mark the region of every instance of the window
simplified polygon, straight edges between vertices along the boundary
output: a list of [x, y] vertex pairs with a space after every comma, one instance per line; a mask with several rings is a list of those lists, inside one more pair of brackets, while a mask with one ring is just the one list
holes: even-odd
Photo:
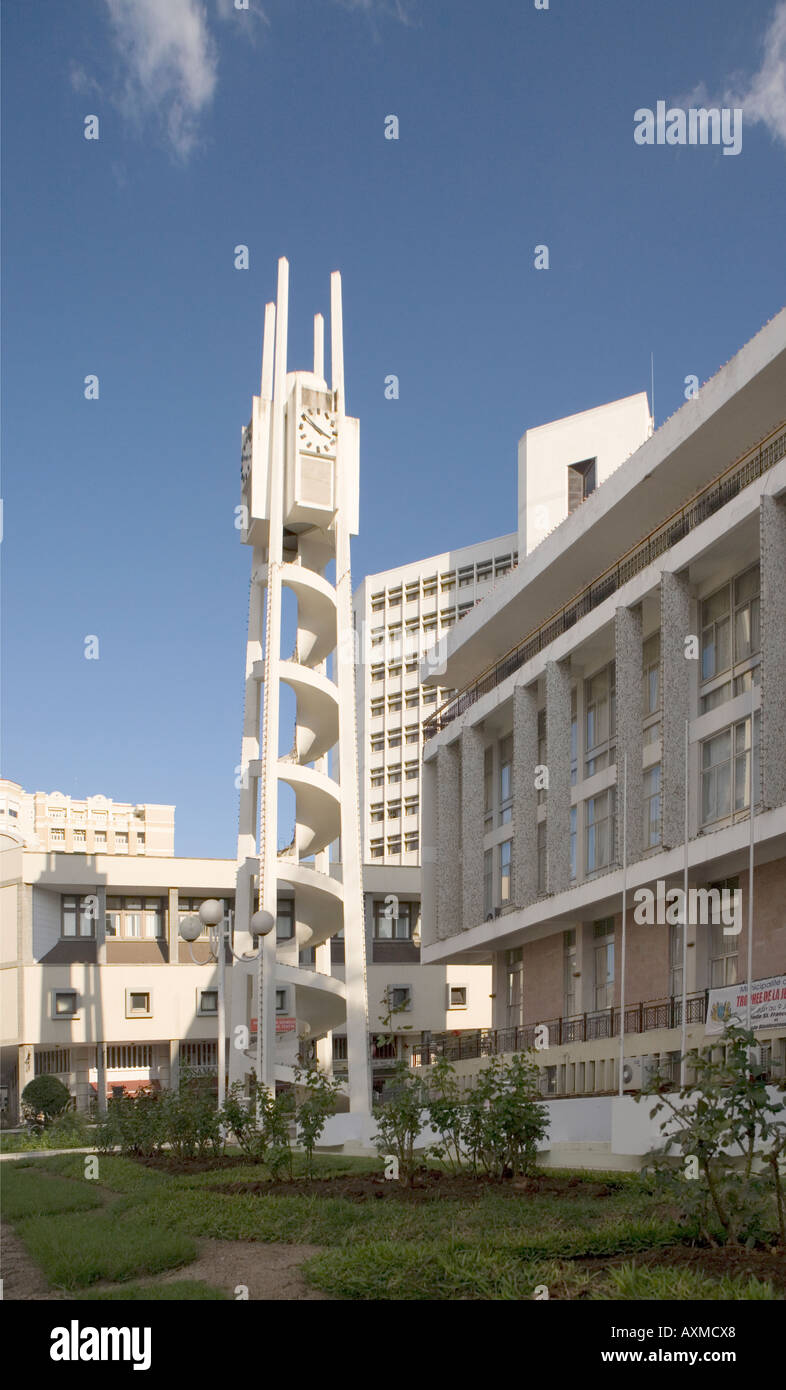
[[384, 751], [384, 742], [385, 744], [384, 734], [380, 733], [371, 734], [370, 743], [371, 752], [375, 753]]
[[423, 705], [436, 703], [438, 696], [437, 690], [431, 690], [424, 688], [422, 696]]
[[275, 1004], [276, 1012], [280, 1013], [285, 1011], [287, 1006], [286, 993], [286, 989], [282, 988], [278, 988], [275, 992], [276, 1000]]
[[405, 797], [405, 815], [413, 815], [418, 813], [419, 807], [419, 799], [417, 795]]
[[660, 765], [655, 765], [644, 772], [643, 781], [643, 810], [644, 814], [643, 837], [643, 846], [645, 850], [660, 844], [661, 836]]
[[488, 918], [493, 912], [493, 851], [490, 849], [484, 852], [484, 916]]
[[[149, 1069], [153, 1064], [153, 1050], [151, 1044], [106, 1045], [105, 1054], [106, 1070]], [[203, 1044], [193, 1044], [190, 1046], [203, 1046]], [[181, 1061], [183, 1044], [181, 1042]]]
[[572, 805], [570, 809], [570, 882], [575, 881], [577, 876], [577, 815], [578, 809], [576, 805]]
[[701, 642], [702, 680], [708, 680], [726, 671], [735, 663], [745, 661], [760, 651], [760, 572], [757, 564], [701, 603]]
[[79, 896], [63, 896], [61, 900], [62, 914], [61, 935], [65, 938], [72, 938], [76, 937], [91, 938], [95, 936], [95, 921], [97, 910], [97, 897], [93, 895]]
[[94, 842], [97, 849], [106, 847], [107, 839], [107, 835], [106, 831], [96, 830], [94, 834]]
[[371, 822], [381, 822], [384, 818], [384, 807], [383, 803], [377, 803], [371, 806], [370, 817]]
[[759, 738], [760, 720], [757, 712], [754, 721], [754, 737], [751, 768], [750, 719], [743, 720], [702, 743], [701, 748], [702, 788], [702, 823], [706, 824], [725, 818], [750, 807], [751, 775], [752, 770], [754, 787], [758, 787], [759, 765]]
[[406, 735], [406, 743], [411, 745], [419, 742], [419, 731], [416, 725], [407, 728]]
[[417, 833], [411, 832], [405, 834], [405, 851], [410, 852], [417, 851], [419, 847], [419, 837]]
[[383, 681], [385, 670], [384, 663], [376, 664], [371, 666], [371, 676], [372, 682]]
[[568, 466], [568, 510], [570, 514], [596, 489], [596, 459], [593, 458]]
[[384, 772], [380, 770], [371, 773], [370, 780], [370, 786], [373, 788], [378, 788], [384, 786]]
[[65, 841], [65, 829], [52, 828], [50, 831], [50, 838], [53, 843], [61, 842]]
[[474, 585], [474, 566], [461, 567], [458, 572], [459, 578], [459, 588]]
[[406, 709], [418, 708], [419, 696], [417, 689], [413, 692], [408, 692], [406, 695]]
[[374, 900], [373, 907], [374, 936], [376, 940], [411, 940], [418, 927], [420, 910], [418, 902], [395, 900], [395, 895], [390, 895], [389, 899]]
[[738, 983], [738, 936], [727, 934], [722, 923], [711, 923], [708, 928], [710, 935], [710, 988], [720, 988]]
[[215, 988], [202, 988], [197, 990], [197, 1011], [200, 1016], [217, 1016], [218, 1010], [218, 990]]
[[524, 1013], [523, 974], [523, 957], [521, 947], [507, 952], [507, 1027], [518, 1027], [523, 1023]]
[[569, 1018], [575, 1014], [577, 1005], [576, 993], [577, 950], [576, 929], [571, 929], [563, 932], [564, 1015]]
[[493, 747], [489, 746], [484, 750], [484, 825], [487, 830], [493, 828]]
[[585, 776], [589, 777], [609, 763], [612, 750], [609, 744], [615, 733], [615, 663], [613, 662], [595, 676], [585, 682], [585, 742], [587, 755]]
[[547, 824], [545, 819], [538, 821], [537, 830], [537, 890], [540, 895], [546, 892], [547, 876]]
[[500, 824], [505, 824], [510, 822], [512, 818], [513, 780], [513, 738], [511, 734], [499, 742], [499, 756], [500, 760], [499, 771]]
[[467, 1009], [467, 997], [468, 991], [467, 986], [448, 985], [448, 1010]]
[[683, 986], [683, 950], [682, 927], [678, 925], [671, 925], [669, 929], [669, 992], [671, 997], [681, 997]]
[[658, 631], [644, 642], [642, 649], [643, 716], [645, 720], [656, 713], [660, 708], [660, 632]]
[[387, 988], [387, 997], [389, 1009], [394, 1012], [404, 1012], [411, 1010], [412, 998], [412, 987], [408, 985], [389, 985]]
[[151, 995], [149, 991], [142, 991], [131, 989], [126, 989], [126, 1017], [151, 1017]]
[[402, 742], [400, 729], [399, 731], [388, 734], [387, 745], [389, 749], [391, 749], [400, 747]]
[[294, 899], [281, 899], [277, 901], [276, 934], [276, 941], [291, 940], [295, 933], [294, 924]]
[[34, 1061], [35, 1076], [45, 1074], [60, 1075], [70, 1073], [71, 1069], [71, 1049], [49, 1049], [42, 1051], [36, 1050]]
[[62, 990], [53, 990], [51, 998], [51, 1013], [53, 1019], [72, 1018], [76, 1017], [78, 1006], [78, 996], [75, 990], [66, 989]]
[[123, 833], [115, 832], [115, 853], [126, 853], [128, 850], [128, 837], [127, 833]]
[[614, 982], [614, 918], [605, 918], [595, 923], [593, 930], [594, 980], [594, 1006], [597, 1011], [613, 1006]]
[[86, 831], [83, 829], [75, 829], [73, 833], [73, 841], [75, 845], [86, 845]]
[[372, 839], [370, 843], [371, 858], [382, 857], [384, 853], [383, 839], [379, 839]]
[[389, 785], [394, 785], [400, 783], [401, 779], [401, 768], [400, 764], [389, 767], [387, 779]]
[[410, 780], [418, 778], [419, 772], [418, 762], [408, 761], [406, 765], [406, 771], [405, 775], [407, 780]]
[[388, 838], [387, 845], [387, 852], [391, 855], [397, 855], [401, 853], [401, 837], [398, 836]]
[[614, 788], [610, 788], [594, 797], [589, 798], [585, 803], [585, 856], [586, 870], [588, 874], [610, 866], [613, 860], [614, 844]]
[[512, 874], [512, 859], [513, 843], [511, 839], [500, 844], [499, 873], [499, 898], [502, 905], [511, 902]]
[[760, 567], [756, 565], [734, 581], [734, 661], [741, 662], [760, 652]]
[[380, 697], [371, 700], [370, 707], [370, 712], [372, 717], [377, 717], [382, 715], [384, 711], [384, 699]]
[[401, 814], [401, 804], [400, 800], [388, 802], [387, 813], [389, 819], [399, 819]]

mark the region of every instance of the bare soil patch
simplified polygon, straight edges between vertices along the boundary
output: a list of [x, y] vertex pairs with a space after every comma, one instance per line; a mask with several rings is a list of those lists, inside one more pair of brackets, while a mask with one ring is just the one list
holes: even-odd
[[10, 1225], [4, 1224], [2, 1228], [2, 1259], [3, 1299], [8, 1300], [49, 1300], [59, 1296], [51, 1290], [45, 1277], [28, 1253], [24, 1244]]
[[261, 1196], [292, 1195], [312, 1195], [347, 1199], [359, 1203], [379, 1200], [415, 1203], [437, 1200], [467, 1201], [477, 1200], [488, 1191], [511, 1197], [546, 1195], [550, 1196], [603, 1198], [609, 1196], [623, 1184], [612, 1181], [594, 1182], [570, 1177], [543, 1175], [530, 1179], [521, 1178], [495, 1179], [465, 1175], [455, 1176], [432, 1170], [424, 1170], [415, 1175], [412, 1185], [386, 1179], [381, 1175], [346, 1175], [324, 1178], [271, 1181], [241, 1181], [211, 1184], [211, 1190], [236, 1194], [251, 1194]]

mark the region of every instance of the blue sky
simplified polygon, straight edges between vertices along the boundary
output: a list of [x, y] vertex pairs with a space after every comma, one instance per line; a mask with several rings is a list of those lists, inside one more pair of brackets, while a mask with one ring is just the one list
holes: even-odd
[[[249, 553], [238, 541], [239, 435], [258, 387], [264, 302], [274, 295], [277, 256], [291, 260], [290, 366], [310, 366], [312, 313], [327, 310], [330, 270], [343, 271], [348, 409], [361, 418], [361, 533], [352, 552], [355, 583], [365, 574], [516, 528], [516, 442], [526, 428], [648, 387], [653, 352], [657, 423], [680, 407], [686, 375], [707, 379], [783, 305], [786, 209], [786, 3], [730, 0], [551, 0], [546, 12], [526, 0], [255, 0], [245, 12], [228, 0], [5, 0], [3, 7], [4, 116], [3, 773], [29, 788], [176, 804], [177, 853], [234, 856]], [[662, 100], [686, 107], [695, 94], [744, 108], [742, 153], [726, 158], [720, 148], [640, 147], [633, 142], [634, 111]], [[549, 245], [550, 270], [533, 269], [535, 245]], [[98, 114], [100, 139], [84, 140], [85, 115]], [[100, 399], [84, 400], [87, 374], [99, 374]], [[85, 636], [98, 635], [100, 660], [84, 660]], [[250, 269], [234, 269], [233, 248], [249, 246]], [[383, 138], [386, 115], [400, 118], [399, 141]], [[384, 399], [387, 374], [400, 376], [400, 399]]]

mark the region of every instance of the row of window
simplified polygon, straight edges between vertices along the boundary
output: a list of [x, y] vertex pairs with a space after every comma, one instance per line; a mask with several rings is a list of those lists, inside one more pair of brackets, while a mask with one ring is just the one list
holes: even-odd
[[[129, 839], [128, 834], [115, 831], [113, 839], [115, 853], [124, 853], [129, 851]], [[94, 848], [99, 849], [107, 846], [107, 831], [94, 830], [91, 838]], [[65, 828], [52, 827], [49, 832], [49, 838], [52, 843], [65, 843], [66, 837], [66, 832]], [[72, 832], [72, 842], [74, 846], [87, 845], [87, 830], [75, 828]], [[146, 837], [144, 833], [137, 833], [135, 843], [138, 852], [144, 853], [146, 848]]]
[[[384, 733], [375, 733], [370, 736], [370, 749], [372, 753], [383, 752], [385, 748], [394, 749], [402, 746], [402, 731], [400, 728], [387, 734], [387, 739]], [[404, 731], [404, 740], [407, 745], [419, 744], [421, 736], [420, 728], [418, 724], [408, 726]]]
[[[384, 820], [386, 814], [389, 819], [399, 819], [402, 812], [402, 805], [400, 800], [397, 801], [389, 801], [386, 809], [383, 802], [379, 802], [372, 805], [370, 811], [370, 821], [377, 822]], [[404, 798], [404, 816], [416, 815], [419, 810], [419, 796], [415, 796]]]
[[[404, 834], [403, 839], [399, 836], [387, 837], [387, 855], [393, 855], [402, 854], [402, 843], [404, 852], [416, 852], [419, 848], [419, 835], [414, 831], [412, 834]], [[385, 857], [385, 838], [373, 838], [370, 842], [370, 852], [372, 858]]]
[[443, 592], [453, 589], [458, 582], [459, 587], [465, 587], [477, 581], [482, 582], [505, 574], [518, 563], [518, 551], [472, 563], [453, 570], [409, 581], [371, 595], [371, 611], [379, 611], [384, 608], [386, 599], [389, 606], [399, 606], [405, 596], [407, 602], [416, 601], [420, 596], [429, 597], [436, 595], [438, 583]]
[[[77, 1019], [80, 1007], [80, 995], [76, 989], [64, 988], [51, 990], [51, 1018], [60, 1020]], [[153, 1015], [153, 992], [149, 989], [130, 988], [125, 991], [125, 1017], [151, 1019]], [[216, 1017], [218, 1013], [218, 988], [209, 986], [196, 988], [196, 1015], [202, 1017]], [[286, 988], [276, 989], [276, 1013], [286, 1013], [289, 993]], [[124, 1065], [120, 1062], [113, 1063], [108, 1061], [107, 1065]]]
[[[376, 788], [384, 786], [386, 781], [388, 785], [394, 785], [400, 783], [402, 779], [402, 769], [400, 764], [390, 764], [387, 769], [372, 769], [370, 775], [370, 787]], [[419, 778], [420, 768], [419, 760], [407, 760], [404, 769], [405, 780], [415, 780]]]

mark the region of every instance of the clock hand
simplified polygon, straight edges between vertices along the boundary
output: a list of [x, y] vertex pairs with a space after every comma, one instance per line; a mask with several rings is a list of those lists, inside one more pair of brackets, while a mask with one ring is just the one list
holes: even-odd
[[309, 425], [316, 430], [326, 438], [330, 439], [331, 435], [326, 431], [319, 426], [314, 420], [309, 417], [308, 422]]

